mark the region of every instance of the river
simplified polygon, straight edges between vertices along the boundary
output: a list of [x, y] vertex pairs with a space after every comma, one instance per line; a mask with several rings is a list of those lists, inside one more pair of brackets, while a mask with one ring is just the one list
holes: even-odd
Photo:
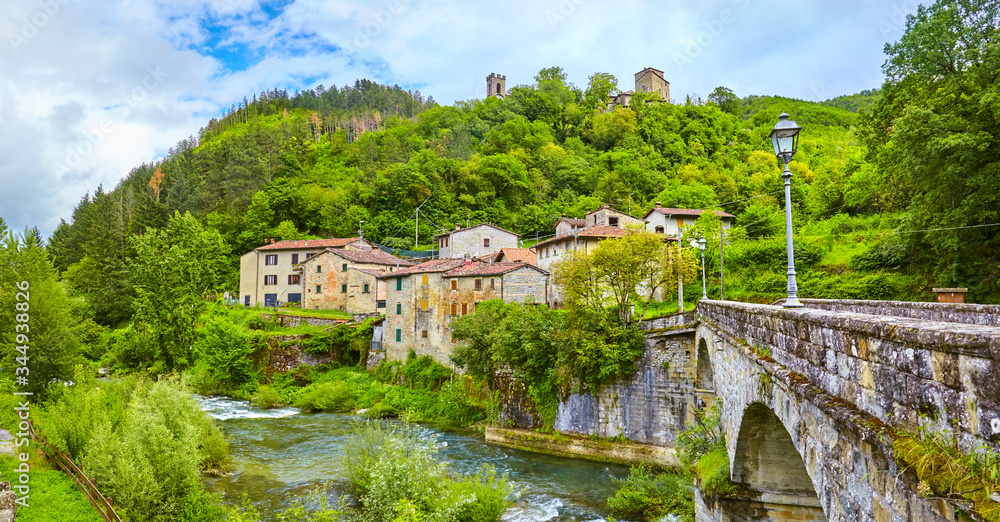
[[[329, 480], [334, 482], [333, 498], [345, 485], [338, 461], [341, 442], [350, 434], [352, 424], [362, 419], [352, 415], [324, 413], [303, 413], [293, 408], [266, 410], [254, 408], [245, 401], [216, 397], [199, 399], [204, 410], [217, 420], [229, 442], [235, 473], [226, 477], [205, 479], [205, 485], [211, 491], [222, 493], [226, 505], [239, 505], [244, 494], [267, 520], [273, 520], [275, 513], [290, 506], [289, 498], [305, 492], [311, 487]], [[439, 458], [448, 461], [451, 469], [470, 474], [484, 464], [491, 464], [522, 491], [516, 502], [505, 514], [503, 520], [507, 522], [552, 521], [595, 521], [607, 518], [606, 499], [615, 493], [614, 479], [628, 476], [628, 467], [558, 457], [487, 445], [478, 433], [470, 431], [443, 431], [427, 426], [422, 428], [437, 439], [440, 447]]]

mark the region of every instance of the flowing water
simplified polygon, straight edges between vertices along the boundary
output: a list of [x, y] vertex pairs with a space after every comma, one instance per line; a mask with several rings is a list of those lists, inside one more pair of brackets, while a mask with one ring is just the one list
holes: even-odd
[[[352, 424], [361, 419], [352, 415], [321, 413], [301, 413], [293, 408], [266, 410], [254, 408], [245, 401], [222, 398], [204, 398], [199, 400], [205, 410], [218, 421], [230, 444], [235, 471], [232, 476], [205, 479], [210, 490], [222, 493], [226, 504], [238, 505], [245, 494], [254, 506], [270, 520], [273, 514], [290, 506], [289, 498], [304, 493], [311, 487], [326, 481], [334, 481], [333, 497], [344, 487], [344, 476], [338, 462], [341, 443], [351, 432]], [[484, 464], [492, 464], [499, 474], [507, 473], [509, 481], [521, 488], [522, 493], [503, 518], [509, 522], [548, 521], [600, 521], [607, 516], [606, 499], [614, 494], [613, 477], [622, 478], [628, 475], [628, 467], [552, 456], [487, 445], [479, 434], [471, 431], [445, 431], [424, 427], [439, 442], [439, 458], [449, 461], [451, 469], [470, 474]]]

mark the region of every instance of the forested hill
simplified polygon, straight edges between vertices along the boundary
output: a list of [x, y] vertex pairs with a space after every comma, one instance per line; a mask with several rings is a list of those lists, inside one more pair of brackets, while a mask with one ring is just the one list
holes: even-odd
[[[418, 94], [363, 81], [345, 89], [317, 89], [292, 96], [271, 91], [208, 124], [199, 137], [181, 141], [161, 163], [137, 167], [111, 192], [99, 190], [81, 200], [70, 223], [59, 226], [50, 241], [50, 251], [71, 287], [100, 299], [97, 316], [129, 317], [111, 302], [118, 292], [127, 303], [129, 236], [163, 226], [173, 212], [190, 212], [208, 228], [219, 232], [230, 249], [229, 285], [235, 284], [237, 256], [271, 239], [354, 235], [360, 225], [365, 237], [396, 248], [413, 248], [415, 210], [420, 204], [419, 236], [426, 247], [434, 234], [457, 223], [491, 222], [531, 237], [548, 234], [559, 215], [580, 216], [604, 202], [639, 216], [657, 200], [668, 206], [721, 209], [738, 216], [737, 224], [749, 238], [783, 235], [781, 171], [766, 138], [783, 110], [803, 127], [800, 149], [792, 164], [796, 231], [833, 252], [833, 240], [858, 244], [854, 250], [828, 262], [918, 275], [922, 285], [972, 286], [981, 300], [997, 300], [998, 261], [994, 226], [997, 217], [995, 111], [975, 108], [998, 98], [987, 56], [960, 42], [978, 42], [996, 31], [974, 12], [959, 21], [960, 43], [938, 42], [947, 35], [916, 29], [933, 24], [922, 21], [889, 51], [888, 82], [879, 90], [817, 103], [761, 95], [740, 100], [727, 89], [717, 88], [705, 103], [644, 103], [642, 93], [632, 98], [632, 108], [601, 112], [601, 102], [619, 87], [611, 75], [596, 73], [585, 91], [568, 83], [559, 67], [541, 70], [532, 84], [513, 88], [505, 99], [492, 98], [439, 106]], [[965, 67], [954, 70], [912, 51], [927, 48], [954, 48]]]

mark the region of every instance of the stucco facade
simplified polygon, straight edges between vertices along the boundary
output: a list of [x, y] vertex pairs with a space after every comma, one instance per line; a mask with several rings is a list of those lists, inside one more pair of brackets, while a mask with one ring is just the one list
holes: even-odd
[[384, 338], [385, 355], [388, 360], [405, 360], [411, 348], [419, 356], [427, 355], [444, 365], [452, 365], [449, 358], [454, 343], [450, 323], [453, 318], [474, 312], [477, 303], [484, 300], [503, 299], [508, 302], [522, 302], [527, 299], [544, 304], [548, 273], [526, 263], [485, 263], [460, 260], [438, 260], [427, 262], [393, 274], [382, 274], [378, 278], [386, 283], [386, 298]]
[[[679, 230], [686, 226], [693, 225], [705, 210], [697, 209], [685, 209], [661, 207], [658, 201], [644, 216], [646, 230], [654, 233], [677, 237]], [[719, 217], [724, 229], [728, 230], [735, 221], [735, 216], [721, 211], [714, 211]]]
[[485, 223], [462, 229], [457, 226], [455, 230], [437, 236], [439, 252], [438, 259], [470, 259], [474, 257], [484, 257], [505, 248], [518, 248], [519, 235], [496, 226]]
[[400, 259], [376, 249], [369, 251], [328, 249], [301, 264], [301, 271], [304, 282], [303, 308], [340, 310], [355, 314], [362, 314], [380, 312], [384, 309], [386, 292], [384, 280], [376, 279], [379, 275], [412, 266], [411, 262]]
[[337, 238], [318, 240], [296, 240], [273, 242], [257, 248], [240, 257], [240, 284], [239, 301], [246, 306], [275, 306], [287, 303], [302, 302], [304, 294], [304, 283], [297, 265], [329, 248], [336, 249], [371, 249], [372, 245], [362, 238]]

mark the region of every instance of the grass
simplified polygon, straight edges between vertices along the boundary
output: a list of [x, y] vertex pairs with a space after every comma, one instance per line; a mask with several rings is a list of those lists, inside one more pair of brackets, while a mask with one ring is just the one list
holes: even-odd
[[[101, 522], [102, 519], [73, 481], [59, 469], [53, 469], [53, 465], [32, 448], [29, 462], [30, 490], [28, 496], [28, 507], [18, 506], [17, 515], [18, 522], [49, 522], [55, 520], [62, 522]], [[0, 478], [17, 482], [17, 476], [12, 472], [21, 462], [13, 456], [0, 456]]]
[[[643, 319], [651, 319], [661, 317], [678, 313], [678, 304], [675, 295], [672, 301], [651, 301]], [[699, 295], [694, 300], [685, 299], [684, 311], [689, 311], [694, 310], [700, 297], [700, 288]], [[644, 304], [640, 302], [635, 305], [636, 313], [641, 312]]]
[[280, 308], [262, 309], [269, 313], [276, 312], [281, 315], [288, 315], [310, 317], [321, 318], [344, 319], [352, 319], [354, 314], [338, 310], [323, 310], [292, 308]]
[[833, 245], [831, 249], [825, 250], [819, 262], [819, 265], [832, 266], [849, 266], [852, 258], [856, 255], [863, 253], [871, 246], [867, 243], [852, 241], [847, 242], [838, 242]]

